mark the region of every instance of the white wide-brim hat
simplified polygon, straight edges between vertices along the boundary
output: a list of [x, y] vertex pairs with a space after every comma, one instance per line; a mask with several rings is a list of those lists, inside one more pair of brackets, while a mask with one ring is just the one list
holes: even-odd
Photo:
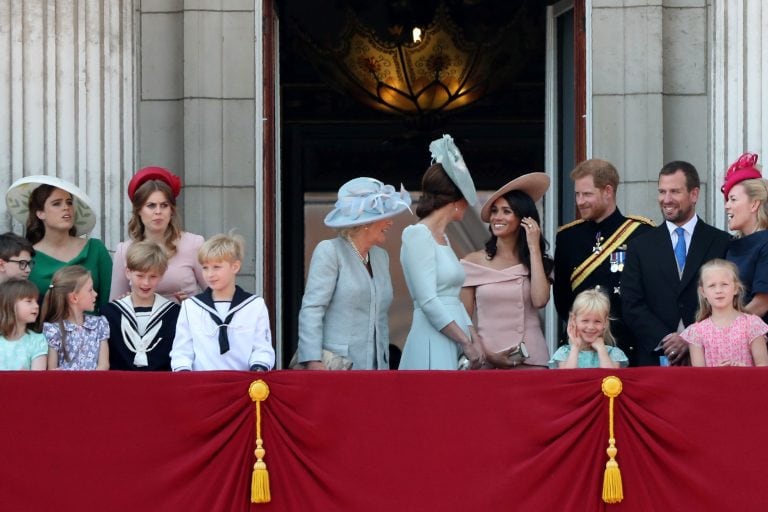
[[358, 177], [347, 182], [338, 190], [338, 199], [335, 204], [335, 208], [325, 217], [324, 222], [326, 226], [334, 228], [342, 228], [360, 226], [395, 216], [410, 209], [411, 199], [409, 194], [402, 186], [399, 192], [391, 185], [386, 185], [377, 179], [366, 177]]
[[542, 172], [533, 172], [518, 177], [509, 182], [492, 194], [484, 204], [481, 210], [481, 219], [485, 222], [490, 222], [490, 211], [493, 204], [496, 200], [505, 194], [513, 190], [519, 190], [527, 194], [532, 199], [534, 203], [538, 201], [543, 197], [550, 185], [550, 179], [548, 175]]
[[441, 164], [447, 175], [460, 191], [462, 195], [469, 205], [474, 206], [477, 202], [477, 198], [476, 189], [466, 164], [461, 153], [450, 135], [444, 134], [442, 138], [432, 141], [429, 146], [433, 164], [436, 163]]
[[85, 192], [75, 185], [71, 183], [54, 176], [42, 175], [33, 175], [18, 179], [11, 185], [6, 194], [6, 202], [7, 208], [12, 217], [25, 226], [29, 213], [29, 197], [34, 190], [41, 185], [49, 185], [65, 191], [72, 195], [74, 208], [74, 223], [76, 230], [76, 235], [80, 236], [91, 232], [95, 226], [97, 217], [96, 211], [91, 207], [92, 203]]

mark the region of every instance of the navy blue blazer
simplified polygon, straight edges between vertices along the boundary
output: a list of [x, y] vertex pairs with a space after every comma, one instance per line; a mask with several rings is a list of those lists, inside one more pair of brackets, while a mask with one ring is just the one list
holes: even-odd
[[677, 332], [680, 321], [686, 326], [694, 322], [698, 304], [698, 272], [703, 264], [714, 258], [724, 258], [730, 241], [730, 234], [705, 223], [700, 217], [694, 229], [682, 277], [678, 272], [670, 235], [665, 223], [629, 242], [626, 261], [621, 280], [621, 291], [624, 321], [638, 341], [637, 361], [639, 365], [658, 365], [658, 353], [653, 350], [665, 336], [673, 332]]

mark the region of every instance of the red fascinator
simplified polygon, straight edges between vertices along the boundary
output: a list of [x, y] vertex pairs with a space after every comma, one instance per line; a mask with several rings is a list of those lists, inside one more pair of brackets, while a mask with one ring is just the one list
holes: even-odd
[[128, 196], [132, 201], [136, 191], [141, 185], [150, 180], [159, 180], [164, 182], [170, 187], [175, 199], [179, 195], [181, 187], [181, 179], [164, 168], [158, 167], [145, 167], [137, 172], [131, 179], [128, 186]]
[[758, 155], [751, 153], [743, 153], [728, 169], [726, 173], [724, 183], [721, 189], [727, 201], [729, 192], [735, 185], [745, 180], [762, 178], [760, 171], [755, 167], [758, 159]]

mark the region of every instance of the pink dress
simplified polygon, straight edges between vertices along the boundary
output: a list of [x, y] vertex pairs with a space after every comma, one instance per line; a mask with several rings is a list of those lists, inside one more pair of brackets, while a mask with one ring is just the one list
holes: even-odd
[[531, 299], [531, 286], [529, 272], [525, 266], [520, 264], [501, 270], [497, 270], [461, 260], [466, 275], [464, 287], [475, 287], [475, 307], [474, 322], [481, 340], [487, 351], [498, 352], [524, 341], [530, 356], [524, 363], [531, 365], [548, 366], [549, 352], [543, 333], [538, 309], [533, 306]]
[[[174, 302], [178, 302], [174, 294], [182, 290], [188, 297], [196, 295], [207, 287], [203, 278], [202, 271], [197, 259], [198, 251], [204, 242], [203, 236], [184, 231], [176, 246], [176, 252], [168, 263], [168, 267], [157, 287], [156, 293]], [[131, 240], [119, 243], [113, 257], [113, 266], [110, 301], [123, 296], [130, 291], [129, 283], [125, 273], [126, 265], [126, 253], [132, 242]]]
[[768, 332], [768, 325], [759, 317], [753, 314], [741, 313], [728, 327], [719, 327], [712, 321], [711, 317], [699, 322], [690, 325], [679, 335], [688, 343], [704, 348], [706, 366], [711, 367], [719, 366], [722, 361], [728, 360], [746, 366], [754, 366], [751, 351], [751, 342], [756, 338]]

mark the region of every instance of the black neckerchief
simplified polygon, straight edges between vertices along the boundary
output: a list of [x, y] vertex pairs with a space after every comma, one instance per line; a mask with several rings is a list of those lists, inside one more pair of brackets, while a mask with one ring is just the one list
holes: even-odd
[[212, 319], [216, 324], [218, 328], [218, 338], [220, 349], [220, 354], [226, 353], [230, 348], [228, 336], [226, 328], [232, 319], [235, 313], [257, 298], [256, 296], [246, 292], [236, 285], [234, 294], [230, 303], [230, 307], [227, 316], [224, 320], [220, 318], [215, 306], [212, 294], [212, 290], [208, 288], [200, 294], [192, 298], [198, 305], [207, 311]]

